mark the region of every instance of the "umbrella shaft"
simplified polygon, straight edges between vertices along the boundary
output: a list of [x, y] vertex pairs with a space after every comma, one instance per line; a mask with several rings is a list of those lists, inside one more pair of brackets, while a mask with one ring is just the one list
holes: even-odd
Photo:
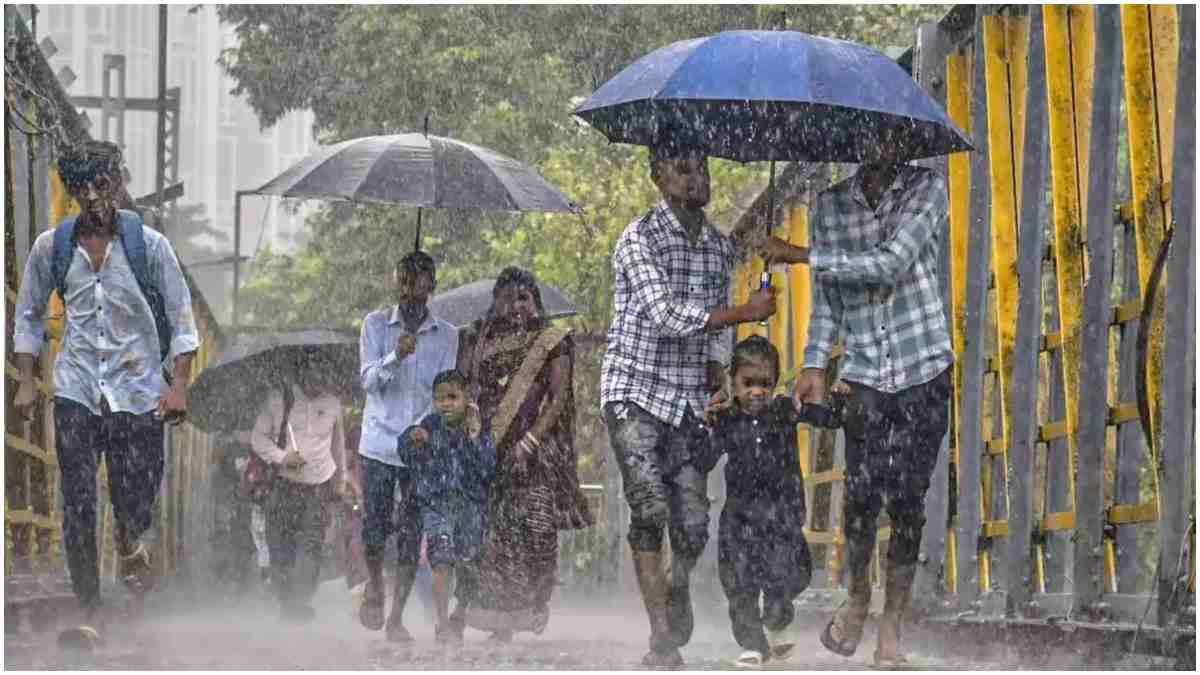
[[422, 213], [422, 208], [418, 206], [417, 211], [416, 229], [414, 250], [419, 252], [421, 249], [421, 235]]

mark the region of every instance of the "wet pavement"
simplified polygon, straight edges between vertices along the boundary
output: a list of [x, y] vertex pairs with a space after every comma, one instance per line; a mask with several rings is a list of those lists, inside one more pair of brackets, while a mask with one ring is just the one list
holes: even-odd
[[[55, 669], [160, 670], [164, 669], [341, 670], [635, 670], [646, 646], [647, 625], [638, 597], [627, 593], [605, 601], [556, 598], [549, 626], [542, 635], [519, 634], [510, 645], [488, 643], [486, 634], [469, 630], [463, 645], [447, 649], [433, 643], [433, 628], [415, 597], [406, 613], [406, 622], [417, 641], [409, 646], [396, 646], [383, 639], [383, 634], [366, 631], [353, 620], [349, 595], [341, 581], [324, 584], [314, 604], [319, 615], [311, 624], [293, 625], [279, 622], [277, 609], [260, 594], [199, 608], [170, 611], [148, 609], [143, 621], [112, 627], [105, 643], [89, 659], [66, 655], [56, 648], [53, 632], [35, 633], [28, 625], [5, 639], [6, 669]], [[692, 642], [682, 651], [689, 669], [708, 670], [729, 669], [740, 650], [730, 636], [724, 607], [700, 609]], [[794, 627], [798, 646], [792, 659], [768, 665], [767, 669], [835, 670], [869, 668], [873, 634], [868, 633], [859, 654], [847, 660], [824, 651], [817, 638], [818, 623]], [[927, 669], [981, 669], [981, 664], [927, 657], [917, 653], [916, 663]]]

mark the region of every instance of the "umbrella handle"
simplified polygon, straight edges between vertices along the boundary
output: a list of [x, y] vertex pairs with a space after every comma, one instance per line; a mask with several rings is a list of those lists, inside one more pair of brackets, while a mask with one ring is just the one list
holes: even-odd
[[[767, 234], [769, 239], [773, 230], [775, 210], [775, 163], [773, 159], [769, 166], [769, 176], [768, 195]], [[771, 282], [771, 274], [764, 261], [764, 269], [760, 278], [760, 290], [765, 290], [770, 288]], [[759, 322], [760, 326], [768, 326], [768, 321], [765, 319]]]
[[421, 245], [421, 233], [422, 211], [422, 207], [417, 207], [417, 217], [414, 250], [418, 252], [421, 250], [420, 243]]
[[[421, 249], [421, 233], [422, 207], [417, 207], [417, 221], [414, 247], [414, 251], [419, 252]], [[423, 124], [423, 132], [425, 137], [428, 138], [429, 122], [429, 116], [428, 112], [424, 115]]]

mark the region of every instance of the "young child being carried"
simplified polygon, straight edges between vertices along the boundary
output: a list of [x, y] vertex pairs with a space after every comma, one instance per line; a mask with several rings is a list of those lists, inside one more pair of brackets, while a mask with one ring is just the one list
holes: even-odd
[[711, 468], [723, 453], [729, 455], [725, 468], [726, 499], [719, 523], [718, 548], [718, 574], [728, 601], [734, 639], [745, 650], [735, 664], [740, 668], [759, 668], [768, 659], [785, 659], [795, 646], [781, 635], [794, 619], [793, 600], [810, 584], [811, 560], [803, 530], [806, 513], [802, 473], [798, 457], [796, 425], [802, 423], [829, 428], [840, 427], [837, 410], [818, 405], [799, 405], [788, 396], [773, 396], [780, 374], [780, 357], [775, 347], [763, 337], [753, 336], [738, 343], [733, 350], [731, 369], [733, 400], [728, 408], [709, 410], [711, 431], [708, 461]]
[[[434, 378], [433, 404], [435, 411], [405, 432], [410, 442], [406, 444], [402, 437], [399, 448], [408, 448], [401, 458], [413, 471], [416, 497], [427, 547], [427, 556], [432, 569], [437, 642], [461, 642], [466, 614], [476, 587], [474, 565], [482, 550], [485, 539], [489, 487], [496, 471], [496, 452], [489, 434], [481, 434], [477, 409], [471, 404], [466, 380], [458, 371], [448, 370]], [[455, 611], [448, 616], [449, 590], [453, 576], [457, 576]]]

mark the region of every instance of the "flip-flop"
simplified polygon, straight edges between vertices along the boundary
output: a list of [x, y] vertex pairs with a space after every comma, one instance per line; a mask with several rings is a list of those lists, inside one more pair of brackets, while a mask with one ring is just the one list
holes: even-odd
[[749, 650], [742, 653], [736, 660], [734, 664], [736, 668], [746, 670], [760, 670], [763, 666], [763, 653], [753, 650]]
[[821, 643], [825, 648], [834, 653], [844, 657], [850, 657], [854, 655], [857, 649], [857, 641], [850, 643], [843, 638], [842, 640], [836, 640], [832, 635], [835, 619], [831, 619], [822, 632], [820, 636]]
[[881, 657], [877, 650], [874, 654], [874, 664], [876, 669], [883, 670], [898, 670], [907, 668], [910, 665], [908, 660], [902, 653], [896, 656], [887, 658]]
[[99, 632], [93, 627], [89, 625], [81, 625], [63, 630], [57, 635], [57, 643], [59, 648], [65, 651], [86, 652], [91, 653], [101, 641]]
[[788, 641], [770, 645], [770, 653], [772, 660], [785, 660], [789, 658], [794, 650], [796, 643], [789, 641]]
[[364, 592], [364, 596], [359, 609], [359, 620], [362, 625], [369, 630], [373, 631], [377, 631], [383, 628], [385, 622], [384, 611], [385, 599], [381, 589], [378, 593], [372, 594], [369, 590]]
[[147, 594], [154, 586], [154, 571], [151, 565], [150, 556], [143, 543], [139, 542], [137, 549], [130, 555], [120, 557], [119, 565], [122, 583], [133, 593], [140, 596]]

